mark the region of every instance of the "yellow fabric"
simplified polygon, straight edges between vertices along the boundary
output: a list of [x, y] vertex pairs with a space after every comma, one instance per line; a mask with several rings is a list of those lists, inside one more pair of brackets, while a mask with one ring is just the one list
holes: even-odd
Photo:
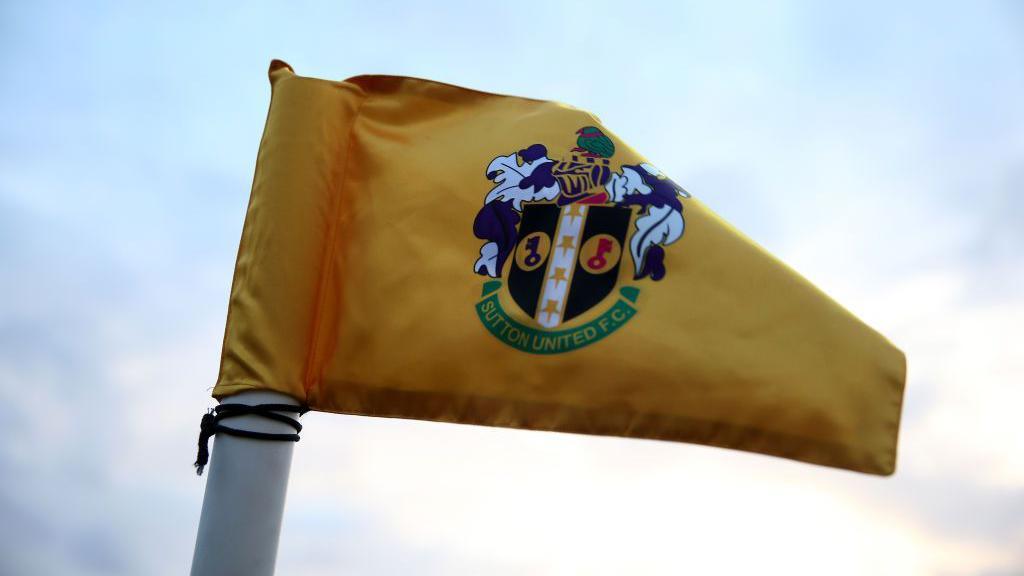
[[[505, 324], [487, 325], [480, 311], [500, 307], [511, 321], [544, 334], [547, 329], [512, 300], [504, 283], [497, 291], [497, 304], [481, 304], [488, 282], [505, 282], [525, 249], [518, 246], [498, 279], [475, 271], [484, 241], [474, 235], [474, 221], [494, 183], [486, 172], [493, 160], [540, 142], [553, 160], [570, 158], [581, 128], [593, 125], [615, 143], [608, 170], [623, 174], [646, 161], [586, 112], [556, 103], [484, 93], [425, 80], [365, 75], [339, 83], [297, 76], [284, 62], [271, 64], [272, 101], [261, 146], [233, 284], [216, 398], [251, 389], [283, 391], [319, 411], [693, 442], [762, 453], [876, 474], [893, 473], [905, 374], [905, 356], [889, 342], [681, 190], [685, 233], [664, 249], [665, 278], [636, 280], [627, 239], [621, 243], [621, 263], [614, 292], [557, 331], [607, 321], [613, 305], [634, 315], [598, 341], [582, 329], [561, 339], [557, 353], [533, 354], [508, 344], [519, 332], [495, 335]], [[624, 287], [636, 287], [635, 302], [625, 302]], [[632, 231], [641, 209], [633, 208]]]

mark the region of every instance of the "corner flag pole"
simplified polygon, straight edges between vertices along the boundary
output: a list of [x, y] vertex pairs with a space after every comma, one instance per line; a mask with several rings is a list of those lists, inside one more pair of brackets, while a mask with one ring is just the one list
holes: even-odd
[[[211, 459], [191, 570], [191, 576], [272, 576], [274, 571], [294, 442], [239, 437], [249, 433], [293, 436], [297, 430], [286, 421], [300, 413], [298, 402], [290, 397], [279, 393], [266, 391], [247, 391], [224, 398], [218, 410], [233, 406], [237, 408], [215, 437], [213, 451], [216, 455]], [[293, 412], [275, 410], [262, 415], [247, 407], [267, 404], [296, 406]], [[204, 418], [204, 433], [208, 423]], [[225, 432], [227, 426], [234, 431]]]

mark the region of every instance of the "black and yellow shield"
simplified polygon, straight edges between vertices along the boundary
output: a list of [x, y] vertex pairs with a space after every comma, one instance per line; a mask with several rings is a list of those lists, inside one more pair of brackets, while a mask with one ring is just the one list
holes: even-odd
[[519, 238], [511, 260], [508, 284], [510, 294], [519, 307], [545, 327], [551, 328], [579, 316], [602, 301], [615, 288], [622, 256], [627, 251], [626, 240], [632, 213], [629, 208], [604, 205], [571, 205], [559, 207], [555, 204], [525, 204], [517, 234]]

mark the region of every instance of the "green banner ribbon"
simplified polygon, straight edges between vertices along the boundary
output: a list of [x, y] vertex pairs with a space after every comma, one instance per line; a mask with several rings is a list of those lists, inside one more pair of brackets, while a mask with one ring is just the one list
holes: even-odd
[[602, 339], [623, 326], [638, 312], [630, 303], [635, 303], [639, 290], [634, 287], [625, 287], [620, 290], [621, 298], [617, 300], [613, 306], [593, 320], [577, 327], [563, 330], [547, 331], [524, 325], [509, 316], [502, 307], [498, 298], [498, 290], [501, 286], [501, 281], [490, 281], [483, 285], [483, 299], [476, 304], [476, 311], [481, 321], [491, 334], [506, 344], [522, 351], [535, 354], [557, 354], [579, 349]]

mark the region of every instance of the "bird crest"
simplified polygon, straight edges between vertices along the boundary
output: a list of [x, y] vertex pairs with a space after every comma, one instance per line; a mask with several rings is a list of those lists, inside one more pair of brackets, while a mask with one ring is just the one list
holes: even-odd
[[614, 141], [607, 136], [596, 126], [585, 126], [577, 131], [577, 146], [571, 151], [576, 152], [581, 152], [584, 157], [590, 157], [609, 158], [614, 155], [615, 150]]

